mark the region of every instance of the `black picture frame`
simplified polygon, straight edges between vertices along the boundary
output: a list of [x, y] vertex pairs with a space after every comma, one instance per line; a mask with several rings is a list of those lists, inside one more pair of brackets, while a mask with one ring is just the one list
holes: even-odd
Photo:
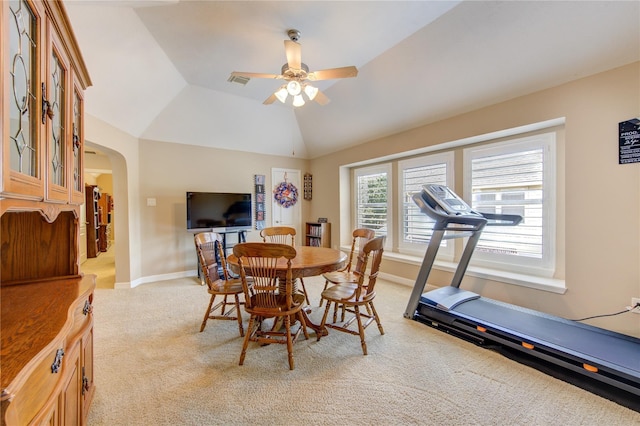
[[266, 212], [265, 199], [266, 199], [265, 192], [265, 183], [266, 179], [265, 175], [254, 175], [255, 195], [255, 200], [256, 200], [254, 208], [255, 208], [255, 229], [258, 230], [264, 229], [266, 225]]

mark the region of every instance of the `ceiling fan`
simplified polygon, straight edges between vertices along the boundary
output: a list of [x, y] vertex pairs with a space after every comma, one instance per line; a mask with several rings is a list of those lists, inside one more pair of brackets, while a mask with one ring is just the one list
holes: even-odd
[[328, 69], [310, 72], [308, 66], [301, 62], [301, 46], [298, 42], [301, 32], [295, 29], [290, 29], [287, 33], [290, 40], [284, 40], [285, 50], [287, 61], [282, 67], [281, 74], [272, 74], [241, 72], [233, 71], [230, 77], [282, 79], [286, 82], [268, 98], [264, 101], [265, 105], [271, 104], [277, 99], [284, 103], [289, 95], [293, 97], [293, 106], [301, 106], [305, 104], [304, 96], [309, 100], [313, 100], [322, 105], [327, 104], [330, 100], [318, 89], [308, 82], [343, 78], [356, 77], [358, 72], [355, 66]]

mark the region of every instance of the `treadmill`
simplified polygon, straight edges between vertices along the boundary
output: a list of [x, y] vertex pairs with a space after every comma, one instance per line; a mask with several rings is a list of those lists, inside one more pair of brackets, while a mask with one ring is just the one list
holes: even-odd
[[[435, 220], [433, 232], [405, 312], [404, 316], [469, 341], [496, 349], [505, 355], [640, 412], [640, 339], [559, 317], [490, 299], [460, 288], [460, 284], [481, 234], [485, 226], [515, 226], [522, 220], [521, 216], [478, 213], [446, 186], [429, 184], [423, 186], [422, 192], [413, 194], [413, 199], [423, 213]], [[423, 293], [442, 239], [469, 237], [450, 285]]]

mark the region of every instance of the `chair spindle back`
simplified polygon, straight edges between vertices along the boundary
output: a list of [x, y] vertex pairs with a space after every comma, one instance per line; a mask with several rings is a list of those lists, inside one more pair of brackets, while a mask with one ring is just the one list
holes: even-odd
[[352, 264], [354, 254], [358, 253], [355, 267], [353, 270], [355, 272], [361, 272], [364, 270], [363, 261], [364, 261], [363, 256], [364, 247], [369, 241], [375, 237], [375, 231], [370, 229], [362, 228], [358, 228], [353, 231], [353, 238], [351, 250], [349, 256], [348, 262], [346, 270], [348, 272], [352, 271]]
[[365, 270], [370, 259], [371, 263], [369, 272], [360, 274], [355, 296], [357, 300], [361, 298], [365, 299], [371, 299], [375, 297], [375, 288], [384, 249], [385, 236], [381, 236], [372, 239], [366, 243], [362, 251], [362, 266]]
[[295, 239], [296, 231], [293, 227], [280, 226], [261, 229], [260, 235], [263, 239], [264, 242], [268, 242], [282, 244], [286, 244], [291, 246], [295, 246]]
[[[233, 250], [238, 259], [238, 263], [245, 293], [246, 297], [246, 306], [251, 309], [262, 308], [273, 308], [282, 305], [281, 299], [285, 298], [287, 308], [294, 306], [292, 297], [293, 291], [291, 261], [296, 255], [296, 249], [290, 245], [275, 243], [242, 243], [234, 246]], [[278, 269], [277, 270], [278, 260], [286, 259], [285, 285], [279, 282]], [[253, 280], [252, 287], [247, 286], [247, 276], [251, 276]], [[284, 288], [284, 294], [280, 292]]]

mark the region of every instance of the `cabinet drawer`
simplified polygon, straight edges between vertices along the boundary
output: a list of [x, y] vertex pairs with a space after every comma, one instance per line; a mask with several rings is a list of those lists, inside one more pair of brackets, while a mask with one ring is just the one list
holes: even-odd
[[[59, 356], [63, 351], [64, 341], [60, 340], [55, 346], [32, 371], [25, 383], [9, 401], [2, 402], [10, 402], [5, 417], [7, 424], [12, 424], [21, 425], [30, 423], [38, 413], [45, 406], [52, 406], [48, 403], [51, 398], [57, 398], [57, 386], [60, 382], [63, 372], [63, 362], [64, 356]], [[53, 371], [57, 368], [57, 372]]]
[[68, 343], [72, 343], [75, 339], [78, 333], [80, 333], [91, 323], [93, 316], [93, 307], [92, 303], [93, 297], [93, 293], [79, 299], [75, 306], [72, 314], [73, 324], [68, 336]]

